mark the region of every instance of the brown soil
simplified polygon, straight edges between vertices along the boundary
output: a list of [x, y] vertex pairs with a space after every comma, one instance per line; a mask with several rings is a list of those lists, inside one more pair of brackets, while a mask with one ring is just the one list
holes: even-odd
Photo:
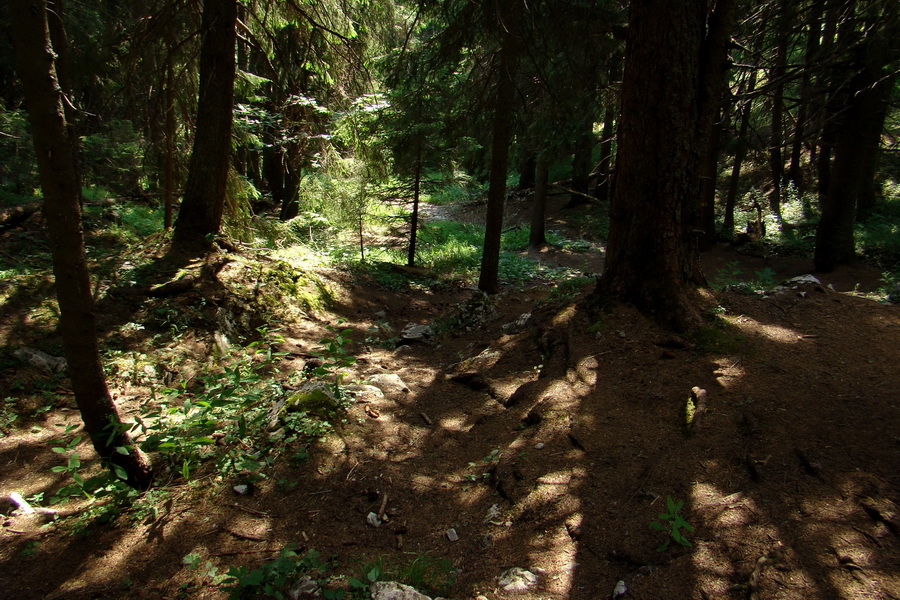
[[[497, 317], [471, 332], [458, 331], [435, 342], [388, 349], [358, 344], [356, 374], [398, 373], [410, 390], [351, 406], [349, 423], [312, 450], [308, 463], [282, 466], [249, 497], [235, 496], [231, 482], [208, 478], [198, 486], [181, 485], [155, 515], [90, 528], [87, 535], [73, 536], [60, 525], [42, 527], [36, 518], [8, 516], [0, 529], [0, 599], [224, 598], [226, 594], [183, 566], [182, 557], [193, 551], [223, 570], [235, 565], [258, 566], [288, 543], [335, 558], [334, 572], [358, 576], [363, 563], [409, 564], [418, 557], [447, 558], [456, 582], [444, 595], [454, 598], [607, 598], [621, 579], [634, 599], [767, 599], [900, 598], [900, 310], [850, 292], [872, 290], [878, 273], [860, 265], [767, 297], [729, 292], [708, 293], [705, 300], [721, 314], [723, 323], [685, 341], [666, 333], [627, 307], [593, 315], [576, 296], [562, 303], [544, 302], [553, 286], [541, 281], [496, 298]], [[324, 325], [344, 318], [360, 342], [381, 310], [394, 329], [443, 317], [475, 294], [471, 289], [390, 292], [342, 271], [325, 273], [340, 294], [330, 313], [283, 328], [293, 365], [325, 335]], [[59, 433], [58, 422], [77, 422], [75, 411], [64, 407], [49, 412], [0, 438], [0, 492], [28, 495], [60, 486], [62, 476], [47, 471], [60, 460], [45, 443]], [[805, 273], [808, 261], [753, 258], [721, 246], [703, 258], [709, 274], [736, 260], [748, 274], [768, 266], [781, 278]], [[669, 498], [685, 501], [681, 512], [696, 531], [687, 534], [693, 546], [655, 551], [666, 537], [649, 527]], [[498, 590], [497, 575], [515, 565], [538, 574], [538, 587], [517, 595]], [[542, 254], [546, 262], [597, 271], [601, 255], [550, 250]], [[684, 425], [685, 404], [695, 386], [708, 391], [708, 407], [689, 432]], [[8, 349], [16, 346], [7, 333], [25, 317], [4, 311], [3, 336]], [[505, 335], [500, 328], [530, 311], [525, 328]], [[366, 514], [382, 510], [388, 521], [377, 528], [367, 525]], [[132, 390], [117, 390], [125, 407], [133, 406]], [[456, 365], [487, 350], [480, 362]], [[71, 503], [62, 512], [83, 510], [84, 504]], [[280, 490], [277, 480], [297, 483]]]

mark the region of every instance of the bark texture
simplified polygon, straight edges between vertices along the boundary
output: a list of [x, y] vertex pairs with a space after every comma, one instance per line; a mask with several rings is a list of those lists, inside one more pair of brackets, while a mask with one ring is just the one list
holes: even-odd
[[[150, 464], [126, 432], [108, 390], [100, 359], [95, 324], [94, 305], [84, 249], [79, 198], [80, 183], [73, 159], [71, 136], [67, 124], [62, 91], [56, 74], [54, 53], [50, 40], [45, 2], [41, 0], [11, 0], [10, 9], [17, 55], [17, 64], [24, 90], [44, 197], [44, 216], [51, 248], [63, 343], [73, 390], [87, 432], [99, 456], [124, 469], [129, 485], [140, 488], [149, 487], [153, 480]], [[117, 448], [127, 449], [124, 455]]]
[[610, 210], [611, 223], [605, 270], [597, 289], [597, 296], [631, 303], [673, 329], [687, 329], [699, 320], [689, 296], [690, 285], [703, 282], [692, 218], [699, 192], [699, 169], [703, 141], [696, 126], [700, 117], [701, 89], [701, 58], [706, 26], [706, 3], [702, 0], [682, 0], [675, 5], [665, 0], [636, 0], [631, 4], [621, 104], [615, 188]]
[[207, 246], [210, 237], [219, 234], [225, 204], [226, 188], [231, 158], [234, 83], [237, 6], [236, 0], [204, 0], [202, 22], [203, 41], [201, 47], [199, 71], [200, 82], [195, 136], [182, 203], [174, 229], [175, 244], [184, 247]]

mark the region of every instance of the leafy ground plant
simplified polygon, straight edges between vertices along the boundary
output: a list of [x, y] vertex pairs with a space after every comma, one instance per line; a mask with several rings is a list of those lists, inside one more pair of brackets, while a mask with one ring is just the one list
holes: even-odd
[[650, 527], [655, 530], [660, 531], [668, 535], [668, 539], [656, 549], [658, 553], [665, 551], [673, 540], [682, 546], [689, 547], [692, 545], [685, 536], [683, 531], [693, 532], [694, 528], [684, 519], [680, 512], [683, 507], [684, 502], [680, 500], [676, 502], [671, 496], [667, 496], [667, 511], [658, 515], [658, 519], [651, 522]]

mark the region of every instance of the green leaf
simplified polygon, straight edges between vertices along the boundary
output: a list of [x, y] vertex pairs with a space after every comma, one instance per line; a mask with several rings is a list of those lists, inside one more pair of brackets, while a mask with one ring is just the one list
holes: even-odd
[[130, 454], [128, 448], [120, 446], [115, 448], [115, 451], [120, 454], [125, 456], [129, 456]]
[[127, 472], [122, 466], [115, 464], [112, 465], [113, 470], [118, 478], [124, 481], [127, 480], [128, 476]]
[[79, 458], [77, 454], [72, 454], [74, 455], [69, 456], [68, 465], [68, 470], [74, 470], [80, 467], [81, 463]]
[[55, 466], [50, 468], [50, 471], [54, 473], [58, 473], [63, 472], [68, 470], [68, 468], [64, 466]]

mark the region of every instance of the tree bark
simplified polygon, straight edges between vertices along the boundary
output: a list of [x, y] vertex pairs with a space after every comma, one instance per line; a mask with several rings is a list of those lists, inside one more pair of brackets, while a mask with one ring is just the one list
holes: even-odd
[[219, 234], [225, 204], [226, 188], [231, 156], [234, 88], [237, 0], [204, 0], [202, 22], [203, 39], [200, 54], [199, 75], [200, 79], [196, 131], [182, 203], [174, 229], [174, 243], [184, 249], [209, 247], [210, 237]]
[[545, 154], [541, 152], [536, 161], [534, 194], [533, 199], [531, 224], [529, 235], [529, 249], [538, 250], [546, 246], [546, 206], [548, 185], [549, 181], [548, 162]]
[[821, 206], [821, 217], [817, 228], [814, 260], [816, 271], [830, 272], [840, 265], [852, 262], [855, 258], [854, 230], [857, 200], [864, 186], [873, 184], [871, 180], [866, 181], [867, 169], [866, 162], [874, 159], [872, 148], [877, 146], [882, 124], [880, 116], [893, 83], [893, 76], [884, 74], [884, 68], [889, 62], [889, 41], [896, 28], [871, 34], [857, 49], [855, 74], [849, 84], [841, 120], [837, 128], [835, 151], [828, 188]]
[[72, 388], [87, 432], [100, 458], [123, 469], [128, 483], [137, 488], [149, 488], [153, 479], [150, 464], [131, 439], [119, 416], [107, 387], [100, 358], [95, 323], [95, 311], [84, 248], [79, 197], [80, 183], [73, 158], [71, 136], [66, 121], [62, 90], [56, 76], [54, 52], [49, 37], [46, 4], [43, 0], [11, 0], [10, 7], [19, 73], [22, 80], [44, 198], [44, 215], [51, 249], [57, 297], [60, 311], [60, 325]]
[[771, 130], [769, 146], [769, 158], [772, 187], [769, 196], [769, 208], [776, 215], [780, 217], [781, 211], [781, 201], [784, 172], [783, 146], [784, 142], [784, 93], [790, 19], [791, 5], [791, 0], [781, 0], [779, 7], [776, 55], [774, 64], [771, 70], [770, 79], [774, 84], [772, 96], [771, 123]]
[[407, 258], [407, 266], [415, 266], [415, 259], [417, 247], [417, 240], [420, 198], [422, 167], [422, 143], [418, 140], [416, 148], [416, 158], [413, 175], [414, 179], [413, 186], [413, 207], [410, 222], [410, 231], [409, 244]]
[[483, 292], [494, 294], [499, 291], [499, 262], [505, 200], [509, 149], [512, 133], [512, 118], [511, 107], [514, 99], [515, 89], [513, 74], [517, 60], [514, 42], [510, 33], [502, 34], [503, 40], [499, 54], [498, 67], [498, 79], [495, 95], [494, 117], [492, 129], [489, 185], [485, 223], [485, 238], [478, 287]]
[[739, 186], [740, 175], [748, 144], [747, 137], [753, 101], [751, 95], [755, 88], [757, 75], [755, 69], [750, 73], [745, 92], [747, 98], [741, 110], [739, 130], [735, 153], [726, 201], [723, 228], [723, 234], [729, 238], [734, 234], [734, 213]]
[[634, 0], [631, 5], [621, 103], [615, 189], [610, 209], [611, 222], [605, 270], [595, 293], [600, 299], [620, 300], [632, 303], [661, 323], [676, 330], [688, 329], [700, 321], [690, 296], [690, 287], [703, 282], [697, 245], [689, 215], [699, 193], [699, 164], [703, 147], [697, 127], [700, 107], [701, 57], [706, 25], [706, 2], [702, 0], [682, 0], [675, 5], [666, 0]]

